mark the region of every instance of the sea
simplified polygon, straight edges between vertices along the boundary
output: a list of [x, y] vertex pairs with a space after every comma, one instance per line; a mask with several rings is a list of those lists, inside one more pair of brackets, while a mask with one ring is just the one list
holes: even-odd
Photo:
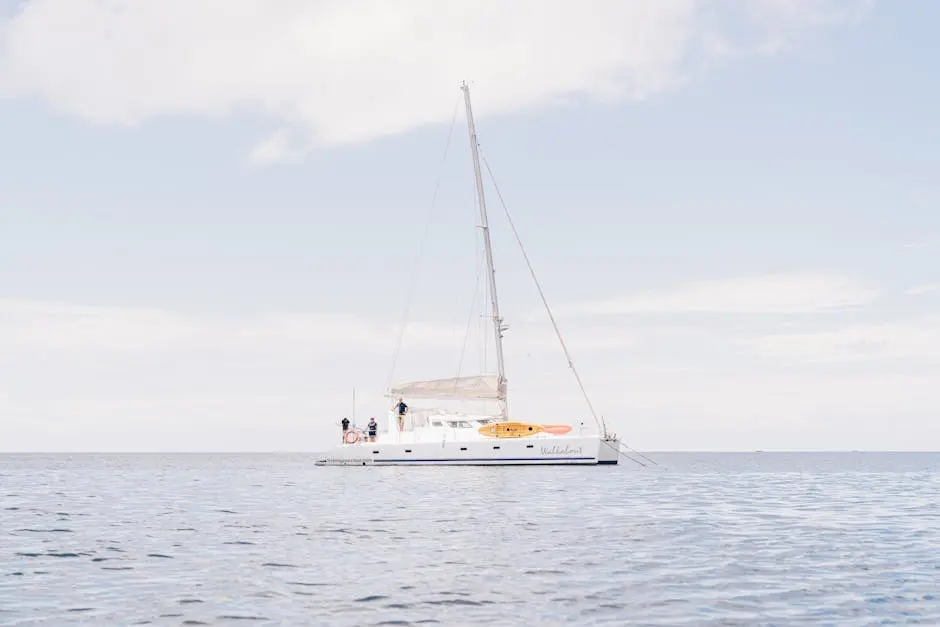
[[316, 454], [0, 454], [0, 625], [327, 625], [346, 626], [391, 625], [940, 625], [940, 453], [652, 453], [608, 467], [315, 467]]

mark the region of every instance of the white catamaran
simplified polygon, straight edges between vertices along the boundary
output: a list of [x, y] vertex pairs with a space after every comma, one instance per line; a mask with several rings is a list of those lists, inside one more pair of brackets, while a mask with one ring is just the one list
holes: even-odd
[[[402, 416], [396, 408], [389, 411], [386, 429], [377, 429], [373, 438], [363, 429], [353, 428], [345, 432], [342, 442], [316, 460], [316, 465], [357, 466], [390, 465], [574, 465], [618, 464], [621, 441], [608, 431], [603, 420], [598, 418], [585, 392], [585, 397], [597, 429], [585, 426], [584, 422], [541, 423], [510, 421], [502, 341], [506, 327], [500, 315], [479, 152], [468, 86], [462, 83], [463, 92], [483, 239], [490, 298], [490, 312], [495, 338], [497, 374], [465, 376], [406, 383], [391, 387], [387, 396], [393, 401], [424, 399], [475, 401], [496, 401], [500, 411], [494, 415], [475, 415], [449, 410], [434, 409], [430, 410], [410, 409]], [[583, 386], [537, 280], [536, 285], [572, 372], [584, 393]]]

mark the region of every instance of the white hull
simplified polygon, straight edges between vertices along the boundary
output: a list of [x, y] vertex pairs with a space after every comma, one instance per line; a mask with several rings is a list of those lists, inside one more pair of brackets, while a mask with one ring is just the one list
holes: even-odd
[[619, 440], [613, 437], [605, 439], [597, 435], [561, 436], [531, 438], [488, 438], [483, 440], [423, 442], [396, 442], [392, 441], [364, 442], [337, 445], [314, 463], [321, 466], [400, 466], [433, 465], [487, 466], [500, 465], [579, 465], [617, 464], [619, 457]]

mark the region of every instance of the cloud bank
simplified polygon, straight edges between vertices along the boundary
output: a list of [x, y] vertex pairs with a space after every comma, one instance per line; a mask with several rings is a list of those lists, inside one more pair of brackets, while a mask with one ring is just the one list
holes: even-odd
[[271, 135], [260, 140], [248, 159], [257, 165], [293, 159], [313, 145], [365, 141], [450, 119], [459, 79], [475, 82], [475, 106], [480, 115], [517, 112], [561, 103], [572, 98], [612, 101], [643, 100], [676, 87], [693, 75], [704, 59], [780, 52], [816, 29], [852, 24], [871, 7], [867, 0], [770, 0], [719, 2], [712, 0], [587, 0], [565, 3], [524, 0], [508, 3], [491, 0], [423, 0], [338, 2], [327, 0], [159, 0], [30, 0], [0, 19], [0, 96], [37, 100], [52, 110], [96, 124], [134, 125], [165, 116], [221, 117], [245, 113], [261, 115], [272, 125]]
[[703, 281], [672, 289], [585, 304], [574, 311], [602, 315], [668, 313], [746, 313], [785, 314], [823, 312], [864, 305], [880, 295], [878, 290], [855, 279], [835, 274], [813, 273], [784, 273], [765, 276], [736, 277], [725, 279]]
[[[936, 415], [940, 408], [940, 321], [928, 308], [871, 322], [858, 321], [871, 310], [829, 310], [847, 303], [860, 303], [872, 293], [891, 293], [850, 277], [821, 273], [710, 280], [621, 298], [636, 311], [710, 311], [713, 315], [693, 318], [659, 317], [643, 321], [607, 315], [560, 315], [559, 322], [594, 404], [616, 430], [640, 447], [716, 449], [763, 448], [922, 448], [940, 428]], [[316, 450], [331, 439], [335, 419], [350, 412], [350, 390], [357, 385], [361, 413], [381, 415], [386, 402], [382, 394], [398, 329], [384, 321], [302, 312], [274, 312], [254, 318], [201, 317], [167, 310], [0, 300], [0, 444], [7, 449], [271, 449]], [[549, 326], [511, 322], [506, 341], [513, 408], [517, 415], [587, 417], [586, 408]], [[465, 329], [431, 321], [409, 325], [396, 380], [455, 375]], [[462, 360], [463, 375], [477, 369], [475, 355]], [[748, 286], [752, 301], [736, 296], [742, 286]], [[775, 300], [763, 296], [777, 292], [786, 295]]]

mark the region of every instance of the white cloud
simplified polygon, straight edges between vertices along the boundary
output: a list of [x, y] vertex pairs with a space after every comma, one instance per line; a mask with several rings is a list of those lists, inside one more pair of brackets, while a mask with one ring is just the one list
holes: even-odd
[[[317, 448], [331, 433], [336, 416], [350, 412], [350, 387], [358, 385], [361, 411], [381, 414], [386, 401], [381, 394], [398, 330], [391, 324], [337, 315], [280, 313], [239, 320], [190, 315], [154, 308], [79, 305], [0, 299], [0, 449], [160, 449]], [[409, 324], [395, 380], [454, 375], [465, 331], [426, 322]], [[534, 369], [534, 377], [551, 376], [567, 367], [548, 325], [529, 325], [511, 331], [506, 354], [513, 364], [512, 376], [524, 381], [526, 368]], [[618, 351], [631, 341], [614, 327], [573, 332], [566, 338], [576, 353]], [[468, 375], [480, 365], [476, 335], [471, 334], [461, 372]]]
[[940, 291], [940, 283], [933, 283], [931, 284], [924, 284], [912, 286], [904, 291], [905, 294], [910, 295], [921, 295]]
[[926, 318], [909, 324], [891, 323], [856, 325], [833, 331], [806, 333], [789, 333], [768, 335], [754, 339], [744, 340], [743, 344], [752, 350], [764, 355], [798, 362], [842, 362], [910, 360], [940, 364], [940, 318]]
[[875, 4], [874, 0], [866, 0], [851, 2], [839, 0], [752, 0], [749, 5], [756, 19], [766, 23], [768, 28], [803, 27], [807, 25], [826, 26], [858, 22], [871, 11]]
[[806, 274], [777, 274], [703, 281], [669, 290], [656, 291], [586, 304], [575, 309], [574, 313], [605, 315], [650, 313], [769, 313], [785, 314], [822, 312], [867, 304], [879, 294], [877, 290], [859, 281], [835, 274]]
[[940, 246], [940, 237], [934, 236], [927, 236], [929, 237], [924, 237], [902, 244], [902, 248], [907, 249], [926, 249]]
[[737, 372], [677, 371], [670, 373], [621, 373], [618, 381], [595, 391], [595, 401], [627, 441], [639, 446], [662, 450], [752, 450], [756, 449], [891, 450], [934, 450], [940, 434], [940, 391], [936, 374], [844, 373], [769, 372], [752, 369]]
[[[751, 371], [729, 372], [675, 369], [661, 372], [621, 366], [607, 369], [607, 377], [585, 377], [593, 403], [611, 428], [640, 450], [867, 449], [929, 449], [940, 435], [940, 393], [936, 374], [844, 373], [823, 375]], [[221, 394], [78, 394], [60, 399], [15, 399], [0, 405], [0, 450], [322, 450], [334, 441], [338, 417], [351, 414], [351, 390], [342, 386], [323, 387], [313, 380], [303, 394], [245, 392]], [[516, 376], [510, 386], [510, 403], [515, 416], [552, 416], [552, 420], [591, 420], [569, 372], [537, 379]], [[374, 415], [382, 421], [388, 401], [373, 390], [357, 390], [358, 418]]]
[[[750, 32], [736, 33], [738, 39], [733, 39], [722, 31], [709, 31], [702, 37], [705, 50], [711, 55], [718, 58], [739, 57], [754, 55], [774, 55], [783, 53], [799, 47], [807, 34], [818, 28], [855, 24], [869, 14], [875, 4], [874, 0], [856, 0], [847, 2], [843, 0], [752, 0], [743, 4], [743, 10], [757, 28], [752, 28]], [[717, 2], [708, 7], [728, 10], [730, 4]]]
[[156, 309], [76, 306], [56, 303], [41, 303], [26, 301], [0, 300], [0, 346], [9, 349], [16, 346], [62, 350], [73, 350], [87, 348], [95, 350], [167, 350], [191, 345], [199, 338], [199, 328], [191, 322], [171, 313]]
[[296, 142], [291, 136], [289, 130], [281, 129], [258, 143], [252, 150], [248, 158], [248, 164], [262, 166], [278, 163], [295, 162], [303, 156], [303, 151], [296, 146]]
[[[391, 353], [399, 332], [395, 325], [338, 314], [274, 313], [250, 319], [236, 320], [189, 316], [163, 309], [108, 306], [96, 306], [0, 299], [0, 349], [112, 352], [135, 352], [228, 351], [232, 350], [305, 353], [354, 352], [384, 355]], [[458, 350], [465, 345], [465, 330], [429, 322], [416, 321], [408, 323], [403, 340], [403, 350], [421, 351], [438, 350]], [[632, 346], [632, 336], [615, 326], [579, 330], [566, 335], [566, 340], [580, 350], [608, 350]], [[558, 343], [549, 325], [543, 323], [522, 325], [507, 335], [507, 349], [517, 352], [558, 350]], [[481, 333], [490, 342], [490, 330], [475, 328], [469, 339], [471, 348]]]
[[[0, 347], [40, 350], [111, 352], [168, 352], [193, 350], [310, 351], [326, 352], [347, 351], [386, 353], [392, 349], [394, 330], [391, 326], [347, 316], [322, 314], [272, 314], [245, 320], [202, 318], [160, 309], [110, 306], [91, 306], [30, 301], [0, 300]], [[420, 324], [411, 325], [406, 339], [424, 349], [450, 346], [451, 335], [432, 325]]]
[[831, 3], [820, 0], [713, 3], [702, 0], [596, 0], [548, 5], [541, 1], [417, 0], [394, 2], [371, 0], [349, 3], [303, 0], [166, 0], [147, 2], [124, 0], [31, 0], [9, 17], [0, 17], [0, 96], [37, 98], [51, 108], [100, 124], [136, 124], [163, 115], [225, 116], [237, 112], [258, 112], [282, 128], [298, 129], [306, 138], [297, 146], [288, 141], [288, 130], [279, 130], [256, 146], [249, 160], [258, 164], [293, 158], [312, 143], [356, 142], [448, 120], [459, 79], [475, 82], [475, 107], [480, 114], [511, 112], [556, 103], [575, 95], [604, 99], [644, 99], [680, 84], [689, 71], [687, 58], [719, 50], [706, 42], [721, 40], [725, 49], [736, 44], [723, 23], [742, 14], [759, 40], [788, 41], [804, 29], [847, 22], [868, 5], [865, 1]]
[[[359, 416], [382, 415], [387, 401], [381, 395], [396, 329], [374, 322], [338, 316], [282, 314], [237, 321], [201, 318], [155, 309], [80, 306], [0, 300], [0, 448], [7, 450], [321, 450], [334, 440], [336, 418], [351, 413], [351, 388], [356, 385]], [[697, 329], [709, 342], [693, 342], [694, 328], [664, 344], [659, 331], [602, 322], [565, 333], [594, 405], [613, 428], [638, 447], [662, 449], [919, 448], [936, 433], [940, 398], [936, 369], [940, 362], [940, 320], [925, 318], [914, 323], [855, 326], [837, 331], [753, 337], [744, 346], [769, 360], [741, 364], [733, 354], [741, 329]], [[559, 419], [589, 419], [583, 399], [548, 326], [521, 325], [507, 334], [511, 405], [517, 417], [552, 415]], [[449, 376], [463, 333], [424, 322], [408, 329], [405, 349], [418, 357], [398, 369], [408, 377]], [[815, 361], [851, 366], [808, 372], [803, 364]], [[466, 360], [463, 373], [470, 373], [473, 360]]]
[[[11, 400], [5, 407], [0, 403], [0, 450], [23, 450], [110, 451], [141, 450], [145, 451], [314, 450], [335, 432], [334, 424], [344, 412], [350, 415], [350, 394], [345, 391], [314, 389], [308, 395], [234, 393], [224, 394], [130, 395], [117, 393], [105, 395], [79, 394], [60, 399]], [[386, 404], [380, 397], [378, 407]], [[368, 394], [363, 401], [373, 400]]]

